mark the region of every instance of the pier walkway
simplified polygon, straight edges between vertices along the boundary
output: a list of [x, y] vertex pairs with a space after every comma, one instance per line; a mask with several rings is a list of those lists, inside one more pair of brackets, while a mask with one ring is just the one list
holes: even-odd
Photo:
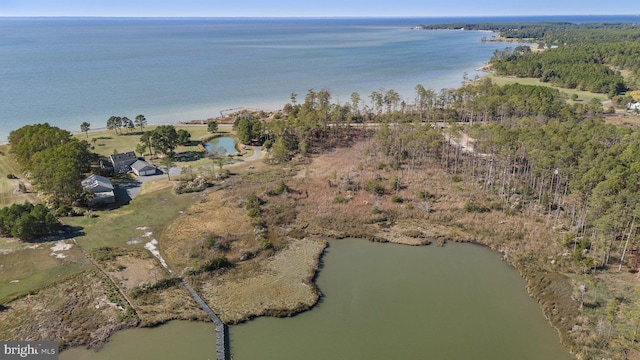
[[215, 330], [216, 334], [216, 360], [227, 360], [229, 352], [227, 346], [229, 341], [226, 339], [227, 331], [226, 327], [220, 319], [199, 295], [187, 282], [184, 278], [171, 268], [162, 256], [156, 246], [157, 242], [155, 239], [145, 245], [145, 248], [150, 251], [152, 255], [156, 257], [164, 268], [171, 274], [179, 278], [182, 284], [199, 306], [209, 317], [215, 324], [216, 328]]
[[227, 350], [226, 331], [224, 323], [220, 319], [187, 282], [182, 277], [180, 279], [183, 285], [189, 292], [193, 298], [200, 307], [210, 318], [216, 325], [216, 350], [217, 360], [227, 360]]

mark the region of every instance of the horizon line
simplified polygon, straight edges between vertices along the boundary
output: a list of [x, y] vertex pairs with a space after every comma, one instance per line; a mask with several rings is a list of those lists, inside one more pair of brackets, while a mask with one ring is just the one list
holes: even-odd
[[31, 18], [86, 19], [90, 18], [95, 19], [370, 19], [374, 18], [381, 19], [441, 18], [484, 18], [493, 17], [497, 18], [508, 17], [561, 17], [565, 16], [588, 17], [608, 16], [621, 17], [640, 17], [640, 14], [539, 14], [535, 15], [527, 14], [517, 14], [507, 15], [504, 14], [500, 15], [422, 15], [394, 15], [390, 16], [380, 15], [344, 15], [308, 16], [304, 15], [298, 16], [157, 16], [145, 15], [141, 16], [125, 15], [1, 15], [0, 19]]

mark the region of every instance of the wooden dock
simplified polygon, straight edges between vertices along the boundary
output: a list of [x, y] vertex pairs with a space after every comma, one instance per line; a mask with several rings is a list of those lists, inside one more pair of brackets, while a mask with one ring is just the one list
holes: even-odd
[[200, 307], [210, 318], [216, 325], [216, 350], [217, 360], [227, 360], [228, 348], [227, 350], [226, 328], [224, 324], [216, 314], [212, 310], [183, 278], [180, 279], [183, 285], [189, 292], [193, 298]]
[[169, 273], [179, 278], [182, 284], [199, 306], [209, 317], [216, 325], [216, 360], [227, 360], [229, 356], [227, 333], [226, 327], [220, 319], [199, 295], [187, 282], [187, 281], [169, 266], [162, 256], [159, 251], [145, 247], [146, 249], [150, 251], [152, 255], [156, 257]]

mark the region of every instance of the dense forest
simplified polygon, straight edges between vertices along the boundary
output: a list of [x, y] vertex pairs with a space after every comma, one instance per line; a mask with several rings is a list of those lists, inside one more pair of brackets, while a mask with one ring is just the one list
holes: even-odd
[[640, 39], [640, 25], [627, 23], [587, 23], [579, 24], [568, 22], [533, 22], [529, 23], [460, 23], [419, 25], [418, 28], [427, 30], [440, 29], [452, 30], [457, 29], [488, 31], [498, 32], [500, 36], [507, 39], [532, 40], [549, 46], [570, 44], [574, 45], [634, 41]]
[[[534, 51], [528, 46], [520, 46], [496, 52], [490, 62], [494, 71], [500, 75], [537, 78], [541, 81], [568, 88], [607, 94], [611, 97], [622, 94], [628, 89], [637, 89], [640, 83], [640, 25], [623, 23], [606, 23], [584, 24], [562, 23], [539, 23], [465, 24], [420, 25], [420, 29], [457, 29], [495, 31], [502, 38], [534, 43], [546, 51]], [[626, 79], [622, 77], [621, 71], [628, 71], [629, 75]]]
[[[604, 93], [611, 97], [621, 94], [631, 87], [636, 87], [638, 76], [640, 72], [640, 42], [626, 42], [594, 45], [567, 46], [551, 49], [541, 52], [532, 52], [526, 47], [519, 47], [495, 53], [490, 62], [496, 74], [503, 75], [538, 78], [542, 82], [549, 82], [555, 85], [566, 88], [584, 90], [597, 93]], [[626, 83], [621, 73], [622, 69], [629, 71], [632, 75]]]

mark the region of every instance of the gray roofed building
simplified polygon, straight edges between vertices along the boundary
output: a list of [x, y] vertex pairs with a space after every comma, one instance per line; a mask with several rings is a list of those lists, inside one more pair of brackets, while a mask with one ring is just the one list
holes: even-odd
[[157, 168], [151, 164], [143, 160], [137, 160], [136, 162], [131, 165], [131, 168], [136, 175], [138, 176], [142, 176], [155, 175], [157, 170]]
[[123, 173], [128, 171], [131, 169], [131, 165], [137, 161], [138, 159], [134, 151], [123, 153], [113, 154], [109, 156], [109, 160], [113, 166], [115, 173]]
[[89, 206], [93, 206], [97, 204], [110, 204], [115, 203], [115, 199], [114, 188], [112, 184], [108, 178], [101, 176], [93, 174], [81, 182], [84, 189], [90, 191], [93, 195], [93, 199], [89, 201]]

